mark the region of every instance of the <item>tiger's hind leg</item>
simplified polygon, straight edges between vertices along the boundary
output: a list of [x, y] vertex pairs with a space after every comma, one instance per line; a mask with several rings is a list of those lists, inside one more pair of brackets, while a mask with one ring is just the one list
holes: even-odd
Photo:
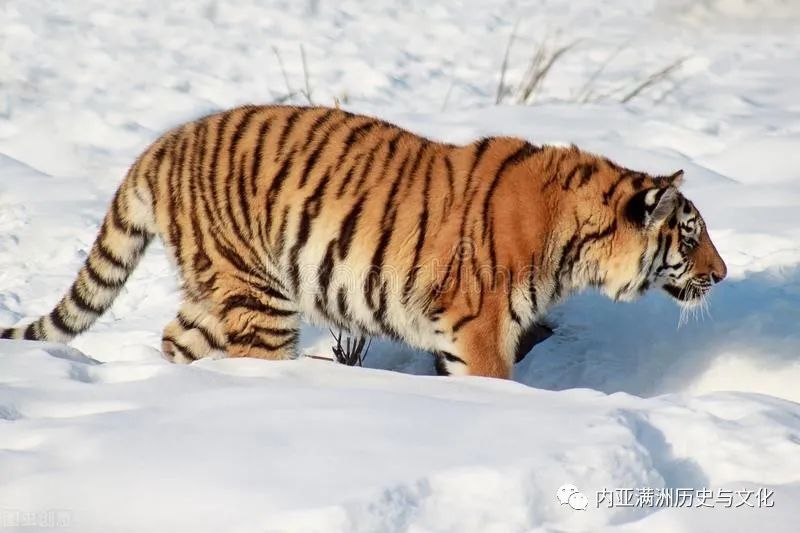
[[266, 359], [289, 359], [295, 357], [299, 333], [300, 317], [294, 301], [286, 295], [283, 288], [260, 279], [246, 281], [235, 273], [219, 277], [225, 281], [218, 284], [211, 296], [213, 313], [220, 318], [221, 325], [225, 335], [228, 355], [232, 357], [250, 357]]
[[226, 357], [225, 346], [225, 334], [221, 322], [209, 311], [208, 306], [197, 302], [186, 300], [182, 305], [176, 317], [165, 327], [162, 339], [162, 350], [167, 359], [176, 363], [190, 363], [198, 359], [211, 357], [216, 358]]

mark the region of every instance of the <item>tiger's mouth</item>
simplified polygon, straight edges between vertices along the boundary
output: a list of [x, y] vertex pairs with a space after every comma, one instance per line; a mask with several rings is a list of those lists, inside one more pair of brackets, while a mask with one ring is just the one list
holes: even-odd
[[668, 283], [665, 284], [661, 287], [671, 296], [682, 303], [691, 304], [700, 303], [711, 290], [711, 283], [696, 279], [691, 279], [682, 287]]

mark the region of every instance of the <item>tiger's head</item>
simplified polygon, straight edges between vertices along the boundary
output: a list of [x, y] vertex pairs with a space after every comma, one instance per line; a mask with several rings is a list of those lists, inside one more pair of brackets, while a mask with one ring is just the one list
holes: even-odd
[[619, 206], [618, 216], [622, 221], [618, 229], [614, 260], [625, 274], [620, 277], [611, 276], [604, 288], [611, 297], [618, 300], [632, 300], [650, 288], [660, 288], [686, 308], [700, 305], [713, 286], [727, 276], [727, 268], [710, 238], [703, 218], [693, 203], [682, 195], [679, 189], [684, 171], [679, 171], [670, 176], [651, 178], [627, 187]]

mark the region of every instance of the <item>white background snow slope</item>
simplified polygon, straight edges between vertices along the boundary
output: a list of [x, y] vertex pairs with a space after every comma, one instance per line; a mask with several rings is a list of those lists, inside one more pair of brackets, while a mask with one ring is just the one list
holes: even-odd
[[[473, 378], [435, 378], [430, 357], [386, 341], [374, 342], [364, 370], [307, 359], [285, 362], [222, 360], [177, 367], [160, 359], [161, 327], [175, 314], [178, 298], [175, 277], [160, 245], [153, 247], [110, 312], [70, 347], [0, 340], [0, 531], [69, 524], [74, 531], [489, 532], [570, 531], [796, 531], [800, 486], [800, 219], [800, 6], [795, 0], [585, 0], [424, 2], [415, 0], [203, 1], [0, 0], [0, 325], [19, 324], [49, 310], [68, 286], [93, 240], [111, 195], [135, 156], [168, 127], [212, 110], [281, 98], [288, 92], [273, 46], [282, 58], [292, 91], [304, 87], [300, 43], [305, 49], [313, 100], [330, 105], [338, 97], [351, 111], [372, 113], [434, 138], [461, 143], [483, 134], [517, 134], [537, 143], [571, 143], [605, 154], [627, 166], [658, 173], [686, 169], [686, 193], [700, 207], [731, 275], [712, 295], [709, 315], [678, 328], [678, 309], [667, 297], [654, 293], [633, 304], [615, 304], [593, 293], [576, 297], [551, 312], [558, 331], [515, 368], [515, 383]], [[597, 508], [595, 494], [606, 487], [774, 490], [773, 508]], [[506, 76], [512, 85], [522, 74], [537, 42], [579, 42], [550, 72], [534, 107], [493, 106], [504, 49], [515, 23], [518, 33]], [[687, 59], [671, 79], [623, 105], [616, 100], [645, 77], [683, 56]], [[590, 499], [584, 512], [559, 505], [554, 492], [564, 483], [576, 484]], [[329, 354], [328, 332], [309, 327], [302, 332], [303, 352]], [[586, 82], [607, 62], [591, 86], [597, 103], [575, 104]]]

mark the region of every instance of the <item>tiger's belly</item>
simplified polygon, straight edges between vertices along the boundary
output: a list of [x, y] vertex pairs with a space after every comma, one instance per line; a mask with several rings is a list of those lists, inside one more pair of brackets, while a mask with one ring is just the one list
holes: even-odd
[[380, 336], [402, 341], [413, 347], [434, 352], [455, 350], [451, 338], [439, 322], [426, 315], [425, 310], [404, 299], [404, 274], [393, 268], [385, 266], [378, 270], [366, 254], [355, 253], [345, 258], [340, 258], [326, 246], [308, 247], [302, 259], [303, 270], [296, 296], [298, 308], [306, 320], [318, 325], [339, 327], [353, 333]]

